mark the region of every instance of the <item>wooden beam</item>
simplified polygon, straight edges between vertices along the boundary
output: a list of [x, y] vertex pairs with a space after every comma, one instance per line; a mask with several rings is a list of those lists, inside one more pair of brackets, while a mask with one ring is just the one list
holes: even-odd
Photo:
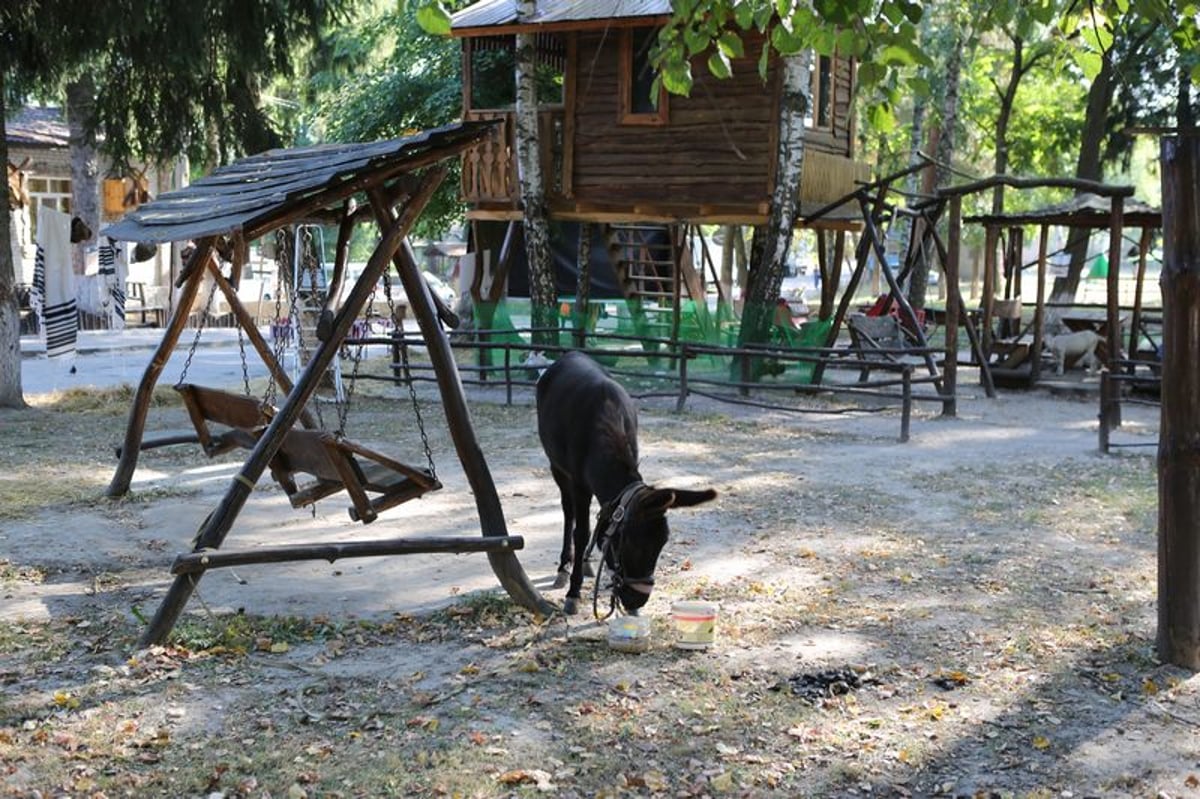
[[[959, 287], [962, 216], [961, 196], [950, 198], [948, 225], [948, 241], [945, 255], [942, 259], [947, 289], [945, 331], [945, 352], [943, 368], [943, 390], [953, 398], [943, 405], [943, 416], [956, 417], [957, 404], [956, 399], [958, 351], [958, 322], [962, 312]], [[932, 232], [936, 235], [936, 229], [929, 225]]]
[[[1122, 255], [1122, 245], [1124, 197], [1115, 195], [1112, 200], [1109, 240], [1108, 269], [1106, 280], [1106, 302], [1107, 352], [1106, 365], [1110, 374], [1116, 374], [1122, 342], [1119, 301], [1120, 284], [1119, 280]], [[1120, 391], [1113, 391], [1106, 408], [1111, 430], [1121, 425]]]
[[342, 558], [439, 553], [509, 552], [524, 548], [524, 539], [519, 536], [463, 537], [420, 537], [329, 543], [286, 545], [258, 548], [250, 550], [205, 550], [179, 555], [170, 569], [173, 575], [199, 574], [209, 569], [256, 564], [291, 562], [307, 560], [324, 560], [331, 563]]

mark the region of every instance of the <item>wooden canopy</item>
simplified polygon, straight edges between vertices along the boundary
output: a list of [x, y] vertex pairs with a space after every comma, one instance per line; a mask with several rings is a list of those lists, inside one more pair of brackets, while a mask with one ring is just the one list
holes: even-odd
[[[1064, 202], [1024, 211], [977, 215], [965, 218], [963, 222], [1007, 227], [1017, 225], [1047, 225], [1074, 228], [1104, 229], [1110, 227], [1112, 218], [1112, 197], [1086, 192], [1074, 196]], [[1123, 219], [1126, 226], [1142, 228], [1158, 228], [1162, 226], [1161, 210], [1131, 197], [1123, 201]]]
[[185, 188], [168, 193], [130, 213], [105, 230], [106, 235], [117, 240], [158, 243], [192, 240], [214, 235], [237, 234], [248, 242], [275, 228], [315, 214], [359, 192], [461, 152], [487, 136], [494, 123], [477, 121], [452, 124], [398, 139], [368, 143], [333, 144], [274, 150], [242, 159], [218, 169]]

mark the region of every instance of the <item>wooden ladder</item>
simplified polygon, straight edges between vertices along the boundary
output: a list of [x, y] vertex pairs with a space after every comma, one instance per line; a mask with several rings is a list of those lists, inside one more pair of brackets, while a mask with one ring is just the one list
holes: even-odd
[[643, 223], [639, 224], [611, 224], [607, 226], [607, 238], [610, 261], [613, 265], [623, 295], [629, 300], [636, 328], [646, 334], [666, 338], [672, 337], [672, 326], [676, 282], [681, 281], [679, 288], [680, 298], [693, 300], [697, 310], [697, 321], [705, 338], [712, 332], [703, 286], [685, 244], [679, 240], [678, 228], [669, 225]]

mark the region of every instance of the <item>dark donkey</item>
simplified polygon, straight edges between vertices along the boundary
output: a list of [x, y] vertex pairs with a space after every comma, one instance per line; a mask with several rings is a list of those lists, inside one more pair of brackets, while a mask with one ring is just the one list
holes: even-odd
[[560, 490], [564, 517], [564, 538], [556, 587], [561, 587], [570, 570], [569, 587], [563, 609], [569, 614], [577, 613], [589, 540], [591, 499], [594, 495], [601, 504], [594, 547], [602, 553], [603, 566], [613, 573], [613, 595], [627, 612], [635, 612], [647, 602], [653, 587], [656, 562], [668, 538], [667, 509], [692, 506], [714, 499], [717, 492], [654, 488], [644, 483], [638, 469], [636, 409], [627, 393], [588, 356], [572, 351], [547, 368], [537, 383], [538, 432]]

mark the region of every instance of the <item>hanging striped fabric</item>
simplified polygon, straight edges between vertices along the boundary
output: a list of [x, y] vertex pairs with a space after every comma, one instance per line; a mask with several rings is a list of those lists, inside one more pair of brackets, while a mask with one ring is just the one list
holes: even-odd
[[103, 236], [98, 252], [99, 273], [109, 294], [110, 300], [107, 304], [110, 312], [110, 329], [120, 330], [125, 328], [125, 307], [126, 303], [125, 284], [123, 249], [115, 240]]
[[41, 324], [45, 336], [47, 357], [55, 357], [73, 354], [76, 348], [78, 324], [74, 273], [71, 262], [70, 235], [70, 216], [41, 205], [38, 210], [38, 239], [35, 257], [34, 291], [37, 295], [37, 304], [40, 308]]

